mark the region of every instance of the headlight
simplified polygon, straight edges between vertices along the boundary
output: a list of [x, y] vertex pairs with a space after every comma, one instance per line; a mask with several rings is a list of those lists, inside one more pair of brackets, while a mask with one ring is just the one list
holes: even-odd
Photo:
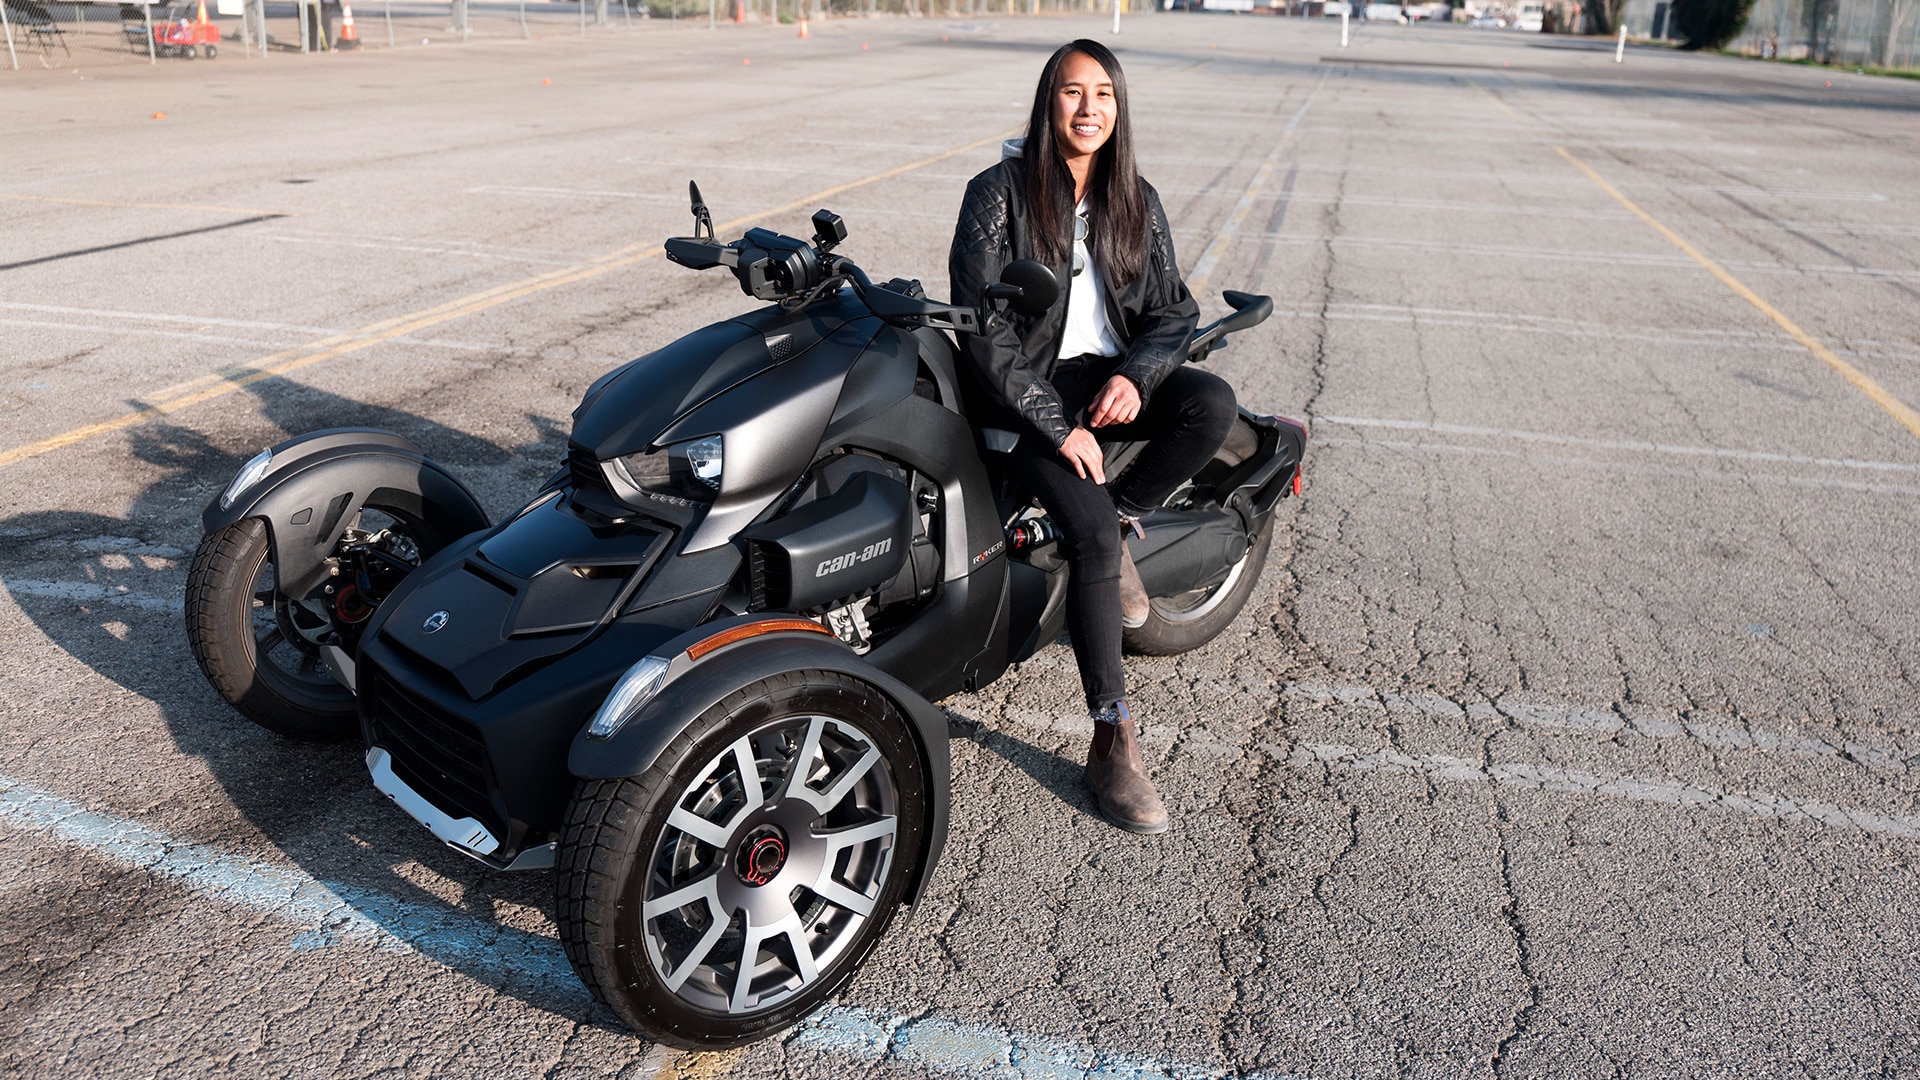
[[605, 740], [613, 737], [649, 702], [662, 686], [669, 667], [669, 661], [649, 655], [633, 665], [616, 684], [590, 723], [588, 734], [592, 738]]
[[272, 452], [269, 448], [260, 452], [246, 462], [221, 496], [219, 504], [223, 511], [229, 509], [240, 494], [260, 480], [267, 472], [271, 466]]
[[718, 434], [647, 452], [631, 454], [613, 460], [613, 468], [623, 480], [646, 495], [689, 505], [704, 505], [712, 502], [719, 491], [723, 473], [723, 438]]

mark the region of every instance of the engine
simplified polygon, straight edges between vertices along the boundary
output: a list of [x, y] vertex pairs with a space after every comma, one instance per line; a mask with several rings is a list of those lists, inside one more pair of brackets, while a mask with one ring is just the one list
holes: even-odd
[[930, 598], [937, 588], [941, 563], [939, 549], [930, 537], [939, 504], [938, 487], [893, 462], [864, 453], [844, 451], [817, 464], [797, 488], [783, 514], [742, 534], [748, 553], [748, 609], [781, 610], [823, 616], [828, 627], [864, 653], [876, 630]]

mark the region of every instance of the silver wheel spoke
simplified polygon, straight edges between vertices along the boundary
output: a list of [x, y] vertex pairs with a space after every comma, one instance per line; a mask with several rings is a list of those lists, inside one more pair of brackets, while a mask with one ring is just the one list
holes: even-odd
[[827, 718], [816, 716], [811, 719], [806, 739], [796, 760], [784, 795], [808, 802], [822, 816], [839, 804], [880, 758], [880, 750], [868, 741], [866, 752], [852, 765], [833, 778], [830, 786], [824, 791], [817, 791], [806, 782], [819, 751], [820, 739], [828, 722]]
[[730, 838], [730, 825], [715, 823], [682, 808], [676, 808], [669, 816], [668, 825], [716, 848], [725, 848]]
[[808, 886], [816, 894], [830, 903], [864, 917], [872, 913], [874, 900], [845, 886], [833, 877], [833, 865], [831, 859], [823, 867], [817, 879]]
[[814, 761], [819, 753], [820, 739], [826, 725], [826, 718], [817, 715], [810, 718], [806, 734], [801, 747], [793, 762], [781, 797], [799, 797], [823, 810], [815, 800], [813, 791], [808, 785], [808, 778], [812, 770]]
[[705, 878], [656, 899], [646, 901], [643, 906], [643, 921], [650, 922], [662, 915], [672, 913], [697, 902], [703, 902], [709, 916], [709, 925], [706, 931], [677, 967], [662, 975], [669, 991], [677, 992], [693, 972], [699, 969], [729, 925], [728, 915], [721, 907], [717, 893], [717, 874], [711, 874]]
[[782, 998], [798, 992], [819, 977], [814, 956], [806, 942], [804, 930], [796, 913], [790, 913], [767, 926], [754, 926], [749, 916], [733, 991], [729, 1004], [730, 1011], [736, 1013], [747, 1011], [749, 1007], [748, 999], [759, 955], [768, 939], [786, 936], [793, 953], [800, 985], [778, 996]]
[[841, 774], [826, 791], [821, 794], [816, 806], [824, 812], [839, 804], [849, 792], [880, 758], [880, 750], [869, 743], [866, 752], [861, 758]]
[[750, 813], [760, 807], [764, 801], [763, 786], [750, 737], [744, 737], [734, 743], [732, 750], [746, 802], [741, 813]]
[[663, 914], [676, 911], [691, 904], [697, 900], [706, 900], [710, 910], [721, 915], [717, 891], [717, 872], [660, 897], [646, 900], [643, 905], [642, 918], [649, 921]]
[[838, 830], [814, 833], [827, 842], [830, 860], [842, 849], [879, 838], [892, 836], [896, 830], [896, 819], [892, 816]]

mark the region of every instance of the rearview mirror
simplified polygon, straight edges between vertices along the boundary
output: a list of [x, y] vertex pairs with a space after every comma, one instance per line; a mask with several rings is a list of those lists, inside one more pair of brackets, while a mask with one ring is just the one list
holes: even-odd
[[1004, 294], [1014, 309], [1028, 315], [1038, 315], [1051, 308], [1059, 297], [1059, 284], [1052, 271], [1042, 263], [1027, 258], [1009, 263], [1001, 274], [1000, 285], [1009, 288]]

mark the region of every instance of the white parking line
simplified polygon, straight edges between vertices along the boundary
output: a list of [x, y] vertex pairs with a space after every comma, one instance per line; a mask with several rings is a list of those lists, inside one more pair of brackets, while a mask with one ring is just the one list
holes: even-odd
[[[1633, 253], [1533, 248], [1501, 244], [1479, 244], [1450, 241], [1423, 241], [1392, 237], [1371, 237], [1342, 234], [1330, 237], [1318, 234], [1251, 232], [1231, 235], [1280, 243], [1318, 245], [1327, 243], [1396, 251], [1432, 251], [1455, 257], [1493, 257], [1564, 262], [1582, 264], [1696, 271], [1698, 265], [1688, 257], [1661, 252]], [[1863, 277], [1893, 281], [1920, 281], [1920, 270], [1877, 268], [1835, 264], [1796, 264], [1733, 260], [1723, 260], [1723, 265], [1751, 274], [1782, 274], [1801, 275], [1828, 274]], [[1192, 234], [1197, 230], [1175, 230]]]
[[136, 593], [126, 586], [84, 581], [57, 581], [9, 578], [0, 580], [0, 589], [15, 597], [26, 596], [67, 600], [83, 603], [104, 601], [157, 611], [179, 611], [183, 602], [178, 598], [166, 598]]
[[[555, 940], [488, 922], [454, 908], [409, 902], [346, 883], [317, 879], [296, 868], [272, 865], [207, 845], [189, 843], [131, 820], [95, 811], [15, 778], [0, 776], [0, 823], [154, 875], [221, 904], [271, 915], [293, 931], [287, 944], [296, 951], [310, 951], [353, 942], [381, 951], [420, 955], [497, 984], [537, 987], [548, 1008], [579, 1017], [593, 1006]], [[1273, 1074], [1237, 1074], [1226, 1068], [1159, 1061], [973, 1024], [831, 1006], [798, 1025], [787, 1044], [869, 1064], [882, 1060], [899, 1061], [940, 1073], [1060, 1080], [1189, 1080], [1240, 1075], [1249, 1080], [1284, 1080]]]
[[1587, 448], [1673, 455], [1902, 473], [1920, 473], [1920, 464], [1816, 457], [1776, 452], [1743, 450], [1623, 440], [1599, 439], [1544, 432], [1400, 419], [1350, 417], [1321, 415], [1312, 418], [1315, 423], [1368, 428], [1421, 431], [1503, 439]]
[[1596, 459], [1449, 443], [1331, 437], [1317, 440], [1315, 445], [1323, 448], [1346, 447], [1367, 450], [1377, 449], [1467, 457], [1498, 457], [1540, 464], [1571, 466], [1635, 475], [1671, 477], [1748, 484], [1777, 484], [1794, 487], [1855, 492], [1880, 495], [1920, 496], [1920, 486], [1897, 485], [1779, 474], [1685, 468], [1674, 466], [1643, 465]]
[[1920, 839], [1920, 819], [1842, 808], [1815, 801], [1757, 792], [1737, 792], [1667, 780], [1640, 778], [1522, 763], [1481, 763], [1471, 760], [1438, 755], [1414, 756], [1391, 750], [1366, 752], [1342, 745], [1299, 743], [1286, 753], [1286, 761], [1297, 767], [1322, 766], [1343, 771], [1415, 774], [1437, 781], [1484, 782], [1556, 792], [1604, 796], [1694, 808], [1709, 807], [1770, 819], [1802, 820], [1900, 838]]
[[[1332, 303], [1324, 310], [1275, 308], [1272, 318], [1418, 324], [1422, 328], [1461, 327], [1592, 340], [1648, 342], [1678, 347], [1734, 348], [1800, 353], [1805, 347], [1783, 333], [1721, 329], [1709, 327], [1630, 327], [1594, 321], [1516, 313], [1431, 308], [1408, 305]], [[1858, 339], [1835, 351], [1854, 357], [1908, 361], [1920, 360], [1920, 351], [1909, 343]]]
[[1325, 704], [1375, 703], [1387, 710], [1404, 710], [1448, 720], [1500, 721], [1526, 727], [1588, 732], [1611, 738], [1623, 733], [1657, 739], [1693, 741], [1717, 751], [1738, 750], [1787, 754], [1831, 761], [1847, 760], [1881, 770], [1902, 773], [1911, 771], [1910, 761], [1895, 750], [1852, 741], [1834, 742], [1760, 730], [1733, 717], [1626, 715], [1613, 706], [1573, 707], [1525, 701], [1456, 701], [1437, 694], [1404, 694], [1357, 683], [1323, 683], [1304, 681], [1285, 686], [1283, 696]]
[[560, 258], [546, 258], [481, 251], [468, 248], [446, 247], [391, 241], [291, 235], [272, 231], [260, 231], [256, 235], [261, 239], [277, 242], [385, 250], [438, 255], [447, 255], [550, 266], [569, 266], [575, 260]]

